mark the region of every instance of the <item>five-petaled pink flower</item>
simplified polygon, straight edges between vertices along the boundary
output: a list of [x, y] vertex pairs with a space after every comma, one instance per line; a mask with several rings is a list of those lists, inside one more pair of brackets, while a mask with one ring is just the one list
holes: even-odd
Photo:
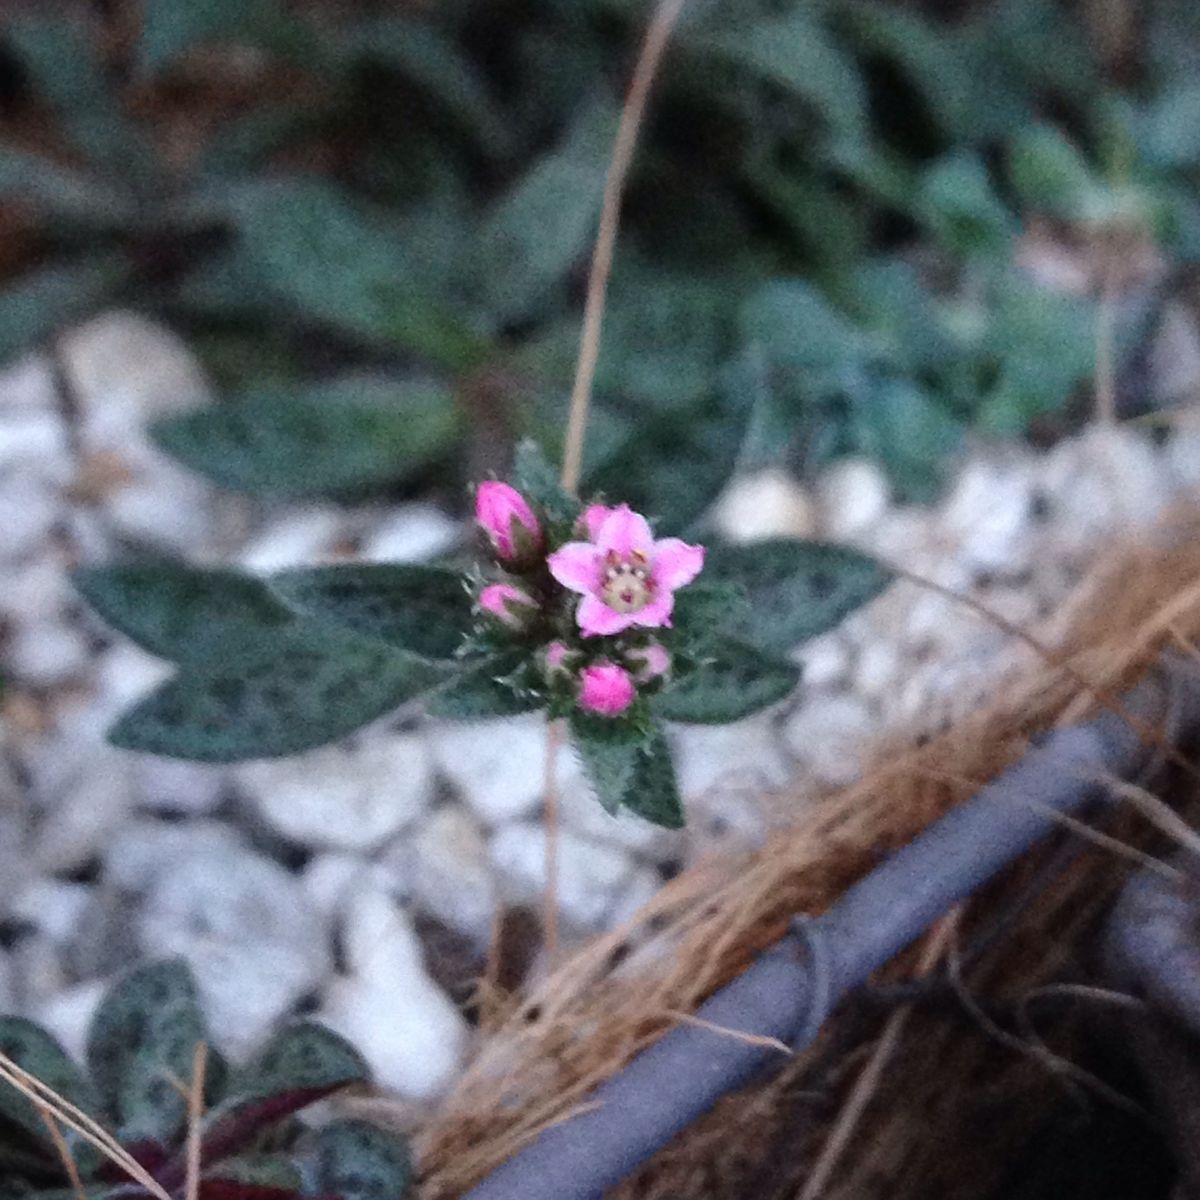
[[512, 564], [526, 561], [540, 549], [542, 544], [542, 529], [535, 514], [523, 496], [507, 483], [492, 480], [480, 483], [476, 490], [476, 518], [488, 537], [499, 561]]
[[675, 590], [691, 582], [703, 567], [704, 547], [690, 545], [675, 537], [655, 541], [647, 520], [624, 505], [615, 508], [593, 505], [587, 509], [582, 520], [590, 540], [565, 544], [547, 559], [552, 576], [563, 586], [583, 595], [575, 616], [584, 636], [617, 634], [633, 626], [670, 627]]
[[636, 690], [629, 673], [616, 664], [606, 661], [602, 661], [584, 668], [580, 676], [579, 704], [584, 710], [603, 716], [616, 716], [626, 710], [635, 700]]

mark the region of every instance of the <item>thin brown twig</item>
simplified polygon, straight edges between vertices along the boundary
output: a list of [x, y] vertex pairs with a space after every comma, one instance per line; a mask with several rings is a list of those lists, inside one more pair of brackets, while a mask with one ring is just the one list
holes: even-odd
[[[821, 1153], [800, 1194], [799, 1200], [817, 1200], [837, 1166], [879, 1083], [884, 1069], [894, 1053], [912, 1009], [910, 1004], [891, 1014], [871, 1056], [856, 1080], [849, 1096], [842, 1108]], [[933, 928], [923, 947], [914, 975], [915, 980], [927, 977], [936, 967], [952, 938], [961, 909], [956, 908], [943, 917]]]
[[660, 0], [646, 35], [622, 112], [606, 177], [599, 227], [592, 259], [585, 304], [580, 352], [571, 395], [561, 479], [564, 489], [574, 492], [578, 486], [582, 467], [583, 444], [593, 381], [600, 348], [602, 322], [620, 215], [622, 195], [650, 90], [673, 28], [686, 0]]
[[194, 1047], [191, 1080], [188, 1097], [188, 1124], [187, 1128], [185, 1200], [198, 1200], [200, 1181], [202, 1138], [202, 1121], [204, 1105], [204, 1091], [207, 1060], [207, 1044], [199, 1040]]
[[48, 1106], [43, 1101], [33, 1100], [36, 1106], [62, 1162], [77, 1200], [86, 1200], [86, 1192], [73, 1154], [58, 1124]]
[[44, 1104], [62, 1124], [72, 1129], [96, 1148], [158, 1200], [173, 1200], [162, 1187], [105, 1129], [79, 1108], [69, 1102], [35, 1076], [26, 1071], [0, 1051], [0, 1080], [8, 1083], [37, 1105]]

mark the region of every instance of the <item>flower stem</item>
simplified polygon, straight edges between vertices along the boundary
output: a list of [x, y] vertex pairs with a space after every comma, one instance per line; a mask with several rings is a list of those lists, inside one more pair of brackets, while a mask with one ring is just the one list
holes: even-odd
[[581, 477], [583, 446], [591, 393], [600, 347], [602, 321], [620, 217], [621, 200], [650, 89], [673, 28], [686, 0], [660, 0], [645, 38], [622, 112], [606, 177], [598, 233], [593, 253], [587, 290], [580, 350], [571, 397], [561, 476], [562, 487], [573, 493], [577, 488]]

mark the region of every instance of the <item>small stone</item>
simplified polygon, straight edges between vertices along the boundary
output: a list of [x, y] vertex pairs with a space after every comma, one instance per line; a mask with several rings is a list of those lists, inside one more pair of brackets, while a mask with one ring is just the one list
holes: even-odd
[[802, 683], [805, 688], [831, 689], [844, 685], [849, 677], [853, 657], [847, 641], [838, 631], [821, 635], [799, 646], [790, 656], [802, 670]]
[[1200, 490], [1200, 414], [1192, 413], [1187, 421], [1177, 426], [1172, 432], [1163, 450], [1163, 461], [1170, 481], [1175, 487], [1191, 492]]
[[97, 979], [84, 982], [63, 990], [39, 1004], [33, 1015], [38, 1022], [61, 1043], [64, 1049], [73, 1060], [80, 1063], [86, 1061], [87, 1039], [92, 1020], [108, 989], [108, 981]]
[[718, 532], [731, 541], [752, 542], [774, 537], [812, 537], [817, 529], [816, 510], [812, 500], [802, 485], [787, 473], [776, 468], [768, 468], [756, 474], [734, 479], [715, 503], [712, 520]]
[[12, 905], [12, 916], [29, 924], [60, 947], [70, 939], [75, 932], [85, 911], [92, 900], [94, 889], [88, 885], [50, 878], [39, 878], [23, 889]]
[[51, 940], [41, 935], [37, 934], [20, 939], [9, 955], [17, 1010], [26, 1013], [35, 1013], [52, 997], [63, 991], [70, 985], [61, 953]]
[[975, 570], [1011, 574], [1027, 570], [1032, 563], [1035, 541], [1031, 526], [1033, 481], [1028, 470], [1019, 461], [997, 462], [980, 460], [968, 464], [959, 475], [942, 509], [941, 524], [958, 543], [958, 557]]
[[142, 952], [151, 957], [180, 955], [186, 959], [195, 976], [208, 1020], [222, 1047], [235, 1058], [248, 1055], [281, 1017], [325, 979], [332, 966], [323, 925], [298, 881], [277, 864], [248, 851], [195, 854], [180, 859], [155, 879], [146, 895], [136, 927]]
[[0, 372], [0, 422], [22, 412], [55, 411], [59, 405], [58, 387], [54, 375], [53, 365], [49, 357], [42, 353], [30, 353], [24, 355]]
[[0, 561], [10, 562], [33, 554], [45, 544], [59, 518], [62, 507], [61, 497], [53, 488], [27, 471], [6, 471], [0, 466], [0, 510], [5, 516], [0, 525]]
[[4, 648], [6, 665], [13, 678], [29, 686], [43, 688], [61, 684], [83, 675], [90, 663], [90, 647], [81, 630], [60, 620], [50, 619], [44, 621], [24, 624], [17, 629]]
[[150, 654], [134, 643], [122, 638], [100, 654], [95, 663], [95, 675], [97, 690], [94, 706], [104, 714], [104, 719], [114, 719], [130, 705], [141, 700], [151, 691], [172, 676], [174, 670], [170, 663]]
[[872, 737], [878, 727], [865, 704], [852, 696], [815, 694], [807, 698], [804, 703], [787, 721], [784, 732], [787, 744], [802, 761], [806, 762], [814, 775], [825, 783], [835, 786], [849, 785], [859, 777]]
[[103, 850], [110, 840], [121, 837], [124, 820], [134, 807], [130, 761], [122, 752], [98, 745], [88, 757], [87, 763], [53, 801], [51, 813], [41, 823], [34, 839], [33, 858], [39, 867], [49, 873], [65, 873], [78, 869]]
[[497, 886], [492, 873], [487, 844], [479, 825], [467, 811], [455, 805], [441, 807], [421, 824], [412, 836], [403, 840], [395, 852], [397, 859], [404, 864], [403, 873], [411, 897], [416, 904], [452, 928], [472, 938], [477, 945], [485, 944], [490, 936], [496, 905]]
[[882, 698], [898, 686], [902, 665], [899, 648], [895, 642], [882, 640], [870, 640], [860, 650], [853, 677], [853, 689], [862, 696], [871, 699]]
[[[546, 744], [546, 723], [541, 714], [500, 720], [434, 723], [429, 726], [429, 740], [436, 766], [454, 786], [465, 803], [486, 826], [492, 826], [527, 815], [540, 803], [543, 791]], [[566, 770], [570, 756], [563, 755], [560, 760]]]
[[760, 714], [722, 726], [679, 726], [671, 730], [680, 789], [685, 802], [701, 801], [706, 803], [718, 794], [740, 797], [760, 795], [785, 785], [792, 774], [781, 749], [773, 720]]
[[[605, 915], [634, 873], [635, 865], [631, 857], [616, 848], [588, 841], [564, 829], [559, 835], [558, 896], [562, 915], [584, 931], [602, 928]], [[540, 901], [546, 887], [546, 831], [539, 822], [518, 822], [502, 826], [491, 838], [490, 854], [499, 874], [500, 885], [509, 900], [518, 903]]]
[[835, 462], [821, 476], [817, 484], [817, 497], [822, 535], [832, 540], [852, 542], [882, 518], [891, 501], [891, 490], [886, 475], [876, 463], [865, 458], [848, 457]]
[[291, 841], [310, 848], [358, 850], [375, 849], [417, 819], [430, 805], [434, 789], [432, 766], [423, 737], [378, 729], [364, 732], [349, 743], [339, 743], [288, 758], [256, 761], [237, 768], [234, 775], [270, 828]]
[[331, 558], [346, 536], [347, 520], [344, 509], [333, 505], [310, 505], [291, 510], [269, 522], [239, 554], [239, 564], [246, 569], [258, 573], [265, 574], [296, 567], [307, 567]]
[[316, 855], [304, 868], [300, 876], [301, 885], [314, 908], [330, 923], [340, 917], [353, 888], [373, 866], [353, 853], [332, 852]]
[[237, 861], [245, 850], [245, 843], [240, 833], [232, 826], [214, 821], [169, 822], [147, 818], [125, 822], [119, 835], [108, 844], [103, 857], [103, 877], [105, 882], [119, 888], [139, 892], [148, 890], [162, 873], [174, 870], [177, 864], [196, 857], [210, 863], [226, 856], [231, 861]]
[[415, 503], [401, 506], [382, 520], [365, 539], [358, 553], [365, 562], [402, 562], [427, 560], [449, 552], [456, 544], [460, 535], [460, 525], [435, 506], [423, 503]]
[[610, 928], [620, 926], [630, 919], [656, 896], [663, 886], [663, 880], [657, 871], [650, 867], [640, 867], [619, 890], [616, 899], [605, 920], [605, 925]]
[[149, 811], [194, 816], [207, 815], [219, 807], [225, 797], [229, 784], [229, 772], [221, 767], [148, 755], [137, 755], [133, 762], [134, 790], [138, 806]]
[[428, 1099], [443, 1091], [458, 1074], [465, 1054], [468, 1032], [464, 1018], [429, 976], [424, 966], [421, 944], [407, 915], [382, 890], [367, 888], [353, 896], [343, 925], [343, 941], [350, 974], [331, 982], [318, 1018], [350, 1040], [366, 1058], [377, 1085], [411, 1099]]

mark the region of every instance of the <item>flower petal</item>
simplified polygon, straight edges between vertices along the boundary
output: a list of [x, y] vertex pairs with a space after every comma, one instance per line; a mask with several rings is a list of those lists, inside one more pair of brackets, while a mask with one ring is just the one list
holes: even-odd
[[705, 550], [702, 546], [688, 544], [677, 538], [666, 538], [655, 543], [652, 570], [655, 581], [660, 588], [674, 590], [691, 582], [700, 572], [704, 564]]
[[608, 506], [600, 504], [593, 504], [586, 509], [583, 515], [583, 520], [589, 540], [596, 542], [604, 522], [615, 510]]
[[579, 604], [576, 615], [577, 622], [585, 636], [605, 636], [618, 633], [630, 627], [640, 614], [620, 613], [610, 608], [595, 595], [587, 595]]
[[635, 613], [631, 614], [633, 624], [647, 628], [660, 627], [672, 627], [671, 617], [674, 605], [674, 595], [669, 589], [663, 588], [650, 603]]
[[598, 547], [602, 553], [615, 552], [621, 559], [629, 559], [636, 550], [648, 557], [653, 554], [654, 544], [653, 535], [649, 525], [644, 517], [634, 512], [626, 505], [621, 505], [611, 511], [603, 523], [595, 540]]
[[601, 582], [601, 559], [596, 547], [589, 542], [572, 542], [564, 545], [547, 559], [547, 564], [553, 577], [566, 588], [586, 595], [597, 590]]

